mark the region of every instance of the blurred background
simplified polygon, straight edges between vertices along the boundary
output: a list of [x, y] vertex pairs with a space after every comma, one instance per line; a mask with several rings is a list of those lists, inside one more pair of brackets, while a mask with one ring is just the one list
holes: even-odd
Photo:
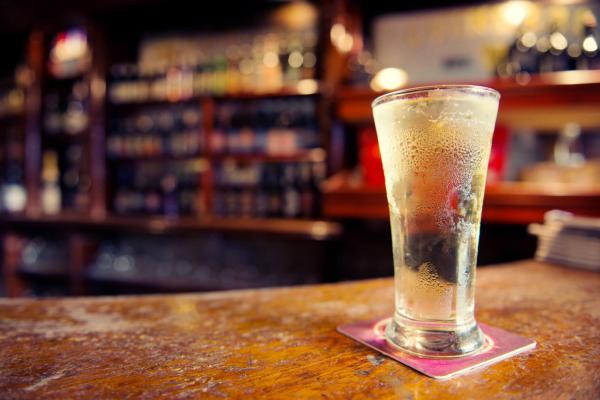
[[495, 88], [503, 94], [488, 173], [479, 258], [480, 265], [533, 257], [537, 239], [526, 232], [528, 224], [541, 222], [547, 210], [560, 209], [587, 216], [600, 216], [600, 54], [598, 50], [600, 5], [584, 1], [450, 1], [392, 2], [369, 0], [186, 2], [179, 0], [1, 1], [0, 8], [0, 216], [2, 296], [48, 296], [214, 290], [338, 281], [392, 275], [391, 248], [383, 176], [370, 105], [378, 93], [408, 86], [455, 82], [481, 84]]

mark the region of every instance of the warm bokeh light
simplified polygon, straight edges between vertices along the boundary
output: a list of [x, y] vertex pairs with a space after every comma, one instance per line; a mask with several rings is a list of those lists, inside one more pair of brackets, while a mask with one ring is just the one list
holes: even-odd
[[293, 1], [288, 4], [276, 10], [273, 16], [273, 21], [277, 23], [292, 29], [300, 30], [309, 28], [316, 23], [318, 16], [318, 9], [312, 4], [305, 1]]
[[279, 64], [279, 59], [278, 54], [272, 51], [269, 51], [264, 54], [263, 59], [263, 63], [266, 67], [273, 68], [277, 67]]
[[524, 34], [521, 38], [521, 44], [527, 48], [531, 48], [534, 47], [537, 41], [537, 35], [533, 32], [529, 31]]
[[342, 53], [348, 53], [353, 48], [354, 44], [354, 39], [350, 33], [348, 33], [344, 25], [339, 23], [335, 23], [332, 27], [330, 31], [330, 36], [332, 44]]
[[334, 45], [339, 42], [339, 41], [346, 33], [346, 31], [345, 26], [339, 23], [335, 23], [331, 28], [330, 32], [330, 36], [331, 40]]
[[584, 40], [582, 44], [583, 50], [590, 53], [596, 52], [598, 49], [598, 45], [596, 40], [593, 36], [589, 36], [584, 39]]
[[528, 1], [508, 1], [502, 5], [500, 10], [502, 17], [505, 21], [511, 25], [516, 26], [521, 25], [529, 13], [529, 9], [531, 5]]
[[555, 32], [550, 35], [550, 43], [553, 48], [559, 50], [563, 50], [567, 48], [568, 44], [567, 40], [564, 35], [559, 32]]
[[399, 88], [405, 85], [408, 81], [408, 75], [405, 70], [398, 68], [389, 67], [391, 68], [385, 68], [377, 72], [371, 81], [370, 85], [373, 90], [378, 91], [385, 91], [394, 90]]
[[316, 80], [312, 79], [304, 79], [299, 81], [297, 85], [297, 89], [300, 94], [306, 94], [304, 95], [312, 94], [316, 93], [318, 89], [318, 84]]
[[50, 57], [53, 61], [58, 63], [68, 61], [75, 60], [83, 57], [87, 54], [88, 50], [87, 35], [81, 30], [74, 29], [63, 33], [59, 34], [56, 39], [54, 46], [51, 50]]
[[302, 54], [298, 51], [292, 51], [288, 57], [288, 63], [291, 67], [295, 68], [299, 68], [302, 66], [304, 59]]

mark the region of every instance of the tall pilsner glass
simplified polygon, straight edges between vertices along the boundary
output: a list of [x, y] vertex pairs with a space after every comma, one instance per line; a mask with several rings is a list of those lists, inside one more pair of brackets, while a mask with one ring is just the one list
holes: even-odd
[[378, 97], [373, 103], [373, 111], [384, 170], [392, 236], [395, 277], [395, 313], [386, 330], [386, 339], [406, 352], [425, 357], [453, 357], [471, 354], [482, 348], [485, 340], [474, 318], [474, 299], [475, 273], [484, 188], [493, 132], [498, 108], [499, 93], [491, 89], [474, 86], [447, 85], [403, 90]]

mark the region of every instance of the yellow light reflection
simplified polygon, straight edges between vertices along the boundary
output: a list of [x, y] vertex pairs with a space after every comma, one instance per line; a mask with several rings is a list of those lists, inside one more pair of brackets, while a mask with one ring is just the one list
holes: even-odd
[[596, 52], [598, 49], [598, 45], [594, 37], [593, 36], [589, 36], [584, 39], [584, 40], [582, 44], [583, 50], [590, 53]]
[[375, 91], [385, 91], [394, 90], [399, 88], [405, 85], [408, 81], [408, 75], [406, 71], [402, 69], [390, 67], [391, 68], [385, 68], [377, 72], [371, 81], [370, 86]]
[[306, 95], [316, 93], [318, 89], [318, 84], [316, 80], [312, 79], [303, 79], [298, 82], [297, 87], [298, 93]]
[[501, 15], [505, 22], [516, 27], [520, 25], [525, 19], [529, 13], [530, 8], [531, 4], [527, 1], [508, 1], [500, 6]]

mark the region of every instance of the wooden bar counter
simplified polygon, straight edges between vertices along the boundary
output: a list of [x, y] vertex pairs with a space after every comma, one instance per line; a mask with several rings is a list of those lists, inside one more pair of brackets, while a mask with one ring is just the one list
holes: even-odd
[[535, 350], [462, 377], [446, 381], [434, 381], [335, 332], [337, 324], [390, 315], [392, 311], [393, 294], [392, 279], [384, 279], [328, 285], [183, 295], [31, 300], [0, 300], [0, 399], [153, 398], [397, 398], [401, 399], [460, 398], [590, 399], [600, 397], [600, 274], [528, 261], [479, 269], [477, 286], [477, 319], [483, 322], [534, 338], [539, 344]]

